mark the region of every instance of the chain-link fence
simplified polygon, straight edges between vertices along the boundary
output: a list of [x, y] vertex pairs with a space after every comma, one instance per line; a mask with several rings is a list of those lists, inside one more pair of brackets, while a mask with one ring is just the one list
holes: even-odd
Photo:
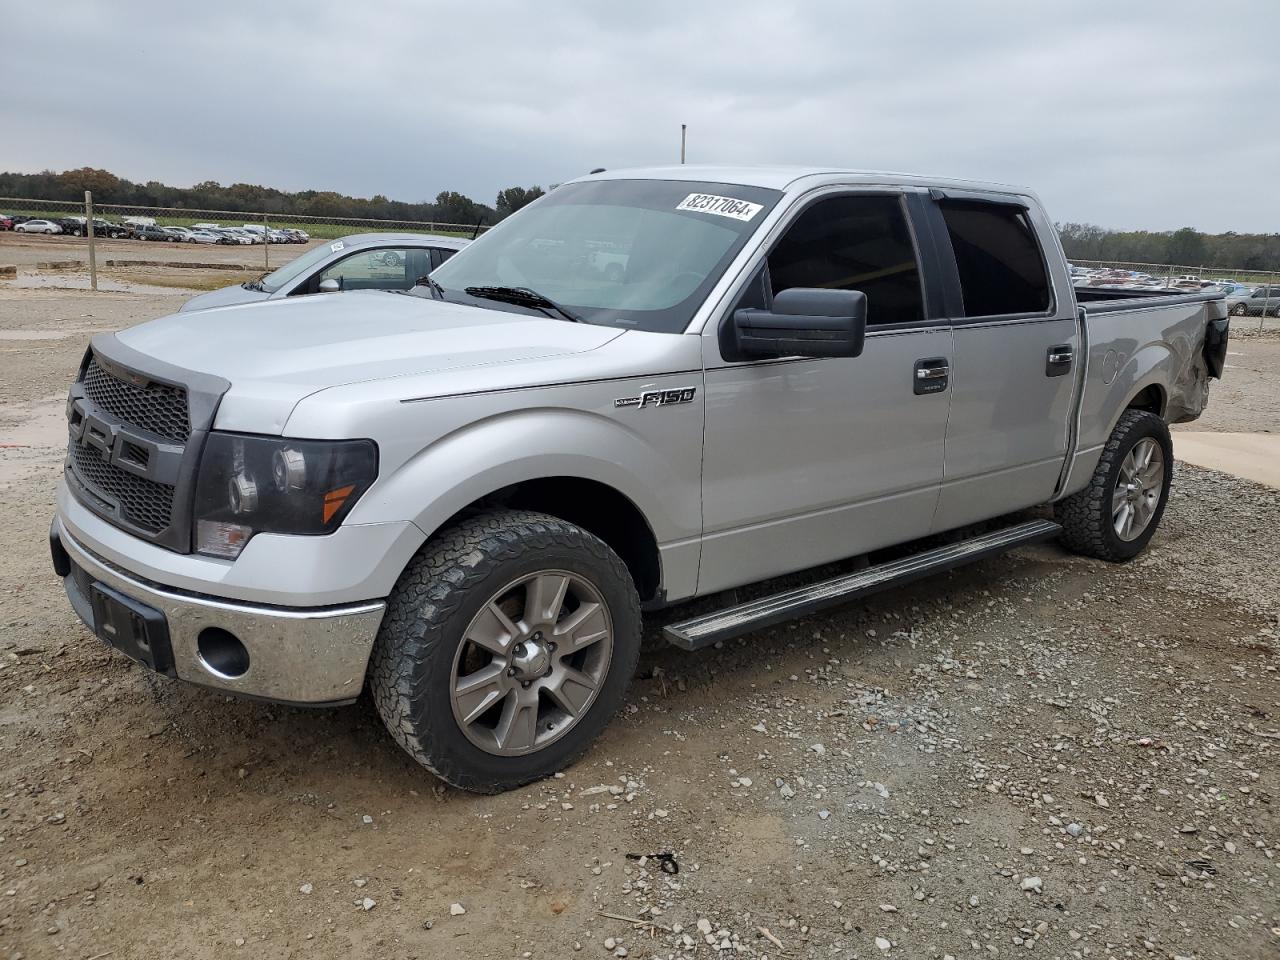
[[1228, 267], [1197, 265], [1163, 264], [1119, 261], [1082, 260], [1069, 258], [1074, 265], [1085, 268], [1133, 272], [1173, 283], [1183, 279], [1220, 282], [1229, 281], [1249, 286], [1258, 286], [1266, 284], [1280, 284], [1280, 273], [1272, 271], [1250, 270]]
[[1232, 268], [1116, 261], [1097, 261], [1072, 259], [1072, 266], [1090, 271], [1087, 276], [1076, 276], [1075, 281], [1087, 285], [1128, 285], [1135, 281], [1143, 285], [1176, 289], [1199, 290], [1205, 282], [1218, 284], [1227, 294], [1229, 313], [1238, 318], [1258, 317], [1258, 331], [1280, 327], [1274, 320], [1280, 320], [1280, 273]]
[[[99, 241], [144, 240], [175, 244], [203, 244], [245, 247], [245, 263], [260, 264], [268, 270], [292, 258], [300, 251], [293, 245], [369, 232], [409, 232], [471, 238], [488, 229], [488, 225], [429, 221], [412, 221], [278, 214], [260, 212], [101, 204], [86, 196], [85, 202], [0, 197], [0, 217], [11, 221], [11, 229], [43, 235], [83, 238], [90, 248], [90, 268], [95, 269], [96, 246]], [[86, 222], [91, 215], [95, 223], [91, 242]]]

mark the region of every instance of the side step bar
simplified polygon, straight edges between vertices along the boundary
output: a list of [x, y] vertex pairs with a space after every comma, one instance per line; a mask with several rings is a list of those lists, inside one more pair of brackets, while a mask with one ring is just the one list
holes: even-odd
[[670, 643], [687, 650], [697, 650], [718, 642], [806, 615], [994, 555], [1018, 546], [1054, 538], [1062, 531], [1060, 525], [1049, 520], [1033, 520], [813, 584], [753, 600], [665, 627], [665, 635]]

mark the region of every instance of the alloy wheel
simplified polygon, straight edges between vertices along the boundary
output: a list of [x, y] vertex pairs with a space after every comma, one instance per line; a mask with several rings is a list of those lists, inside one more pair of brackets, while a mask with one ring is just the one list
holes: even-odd
[[613, 626], [608, 608], [599, 590], [584, 577], [561, 570], [543, 570], [522, 577], [497, 591], [471, 620], [455, 655], [451, 681], [451, 699], [454, 718], [468, 741], [486, 752], [504, 757], [537, 752], [562, 737], [585, 716], [606, 680], [613, 651]]
[[1135, 444], [1121, 464], [1112, 502], [1114, 531], [1121, 540], [1130, 541], [1137, 539], [1148, 527], [1160, 503], [1164, 485], [1165, 466], [1164, 455], [1159, 443], [1150, 437], [1144, 437]]

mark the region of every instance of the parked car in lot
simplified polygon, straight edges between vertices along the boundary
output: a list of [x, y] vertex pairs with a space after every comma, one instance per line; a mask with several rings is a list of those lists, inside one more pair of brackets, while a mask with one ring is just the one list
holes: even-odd
[[[578, 758], [621, 705], [640, 653], [641, 612], [704, 596], [699, 611], [666, 614], [663, 635], [679, 648], [698, 649], [1013, 547], [1054, 537], [1076, 553], [1114, 562], [1138, 556], [1159, 527], [1174, 471], [1169, 424], [1197, 419], [1225, 360], [1229, 320], [1221, 294], [1073, 288], [1052, 222], [1031, 192], [996, 184], [850, 171], [680, 167], [598, 174], [563, 185], [514, 214], [439, 267], [407, 295], [370, 291], [191, 311], [94, 338], [67, 402], [70, 440], [51, 533], [52, 563], [76, 612], [102, 640], [159, 674], [258, 699], [318, 705], [352, 702], [366, 686], [391, 735], [420, 763], [462, 788], [493, 793], [547, 776]], [[315, 258], [291, 272], [317, 288], [338, 275], [374, 282], [376, 247], [317, 272]], [[603, 242], [627, 257], [622, 275], [608, 279], [581, 252]], [[790, 574], [789, 588], [742, 600], [733, 588]], [[808, 576], [800, 573], [861, 556], [870, 564]], [[1007, 515], [1047, 504], [1053, 518]]]
[[[94, 223], [94, 235], [98, 237], [119, 238], [128, 236], [128, 228], [123, 225], [95, 218]], [[79, 237], [85, 236], [87, 232], [84, 218], [67, 218], [59, 222], [63, 227], [64, 233]]]
[[190, 242], [201, 244], [216, 244], [221, 242], [221, 238], [216, 234], [206, 230], [192, 230], [189, 236]]
[[16, 224], [14, 228], [15, 232], [49, 234], [58, 234], [63, 232], [62, 228], [58, 223], [44, 219], [27, 219]]
[[14, 222], [12, 217], [0, 213], [0, 231], [9, 230], [13, 230], [14, 226]]
[[1263, 285], [1227, 296], [1227, 304], [1230, 314], [1237, 316], [1254, 316], [1271, 315], [1280, 316], [1280, 285]]
[[191, 242], [191, 235], [193, 231], [189, 228], [178, 226], [168, 226], [162, 228], [169, 234], [172, 239], [181, 242]]
[[179, 308], [185, 311], [311, 294], [363, 289], [389, 289], [408, 290], [469, 242], [462, 239], [431, 235], [390, 233], [386, 234], [358, 234], [314, 248], [260, 279], [198, 295]]
[[166, 228], [153, 224], [132, 224], [129, 235], [134, 240], [157, 241], [171, 241], [175, 239]]

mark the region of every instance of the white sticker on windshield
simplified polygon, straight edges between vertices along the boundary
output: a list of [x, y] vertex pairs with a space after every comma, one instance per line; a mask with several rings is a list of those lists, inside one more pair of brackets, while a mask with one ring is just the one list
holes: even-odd
[[341, 240], [330, 245], [331, 252], [338, 252], [344, 248], [344, 244]]
[[763, 209], [762, 205], [729, 197], [692, 193], [680, 202], [675, 209], [679, 211], [691, 211], [727, 217], [744, 221], [749, 221]]

